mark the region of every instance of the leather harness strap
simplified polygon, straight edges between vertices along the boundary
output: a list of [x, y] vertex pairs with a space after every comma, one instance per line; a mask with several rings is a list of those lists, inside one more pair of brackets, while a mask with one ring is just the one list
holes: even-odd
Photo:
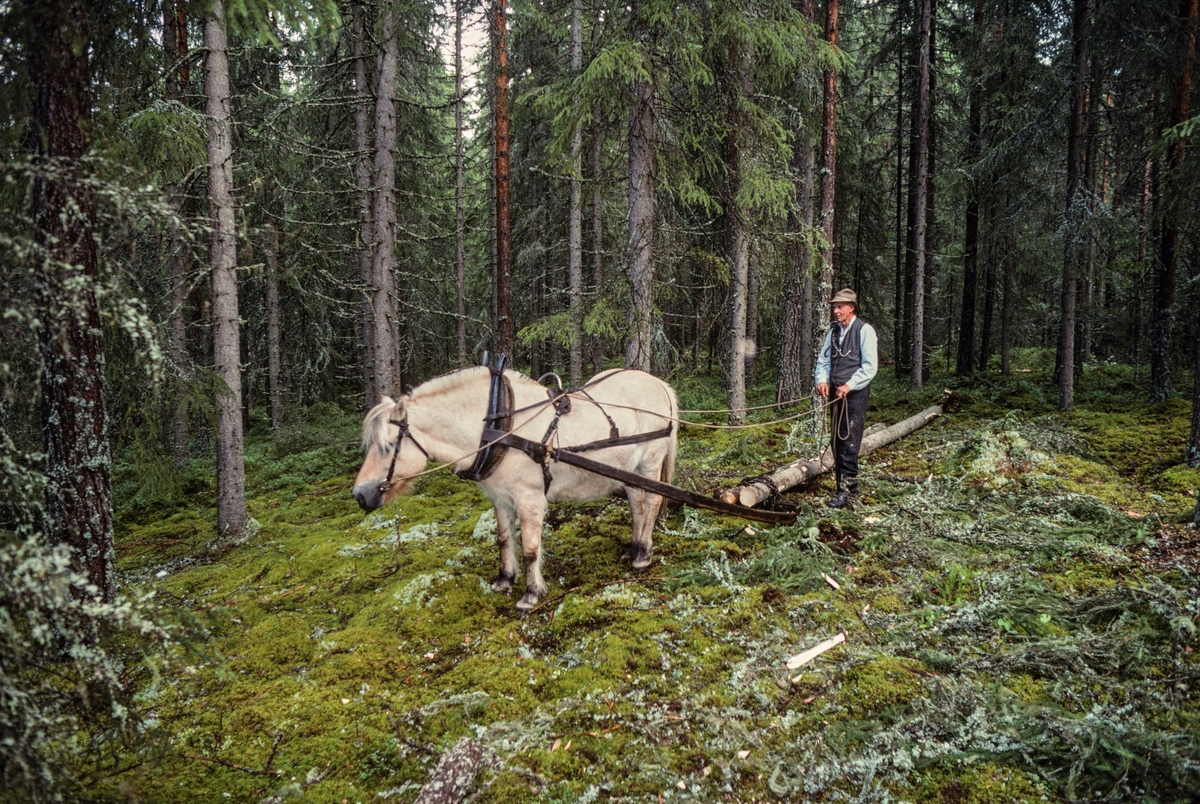
[[[503, 375], [505, 356], [500, 354], [494, 365], [487, 366], [492, 375], [487, 413], [481, 438], [481, 449], [470, 469], [456, 473], [462, 478], [479, 481], [490, 475], [509, 447], [518, 449], [542, 467], [544, 491], [548, 491], [552, 481], [549, 462], [561, 462], [688, 505], [715, 511], [754, 521], [781, 524], [795, 522], [796, 512], [755, 509], [696, 494], [664, 482], [655, 480], [584, 457], [579, 453], [635, 444], [670, 437], [675, 429], [673, 421], [661, 429], [622, 437], [617, 426], [602, 405], [586, 392], [587, 385], [577, 391], [600, 410], [610, 424], [610, 438], [572, 446], [552, 448], [548, 445], [557, 430], [560, 418], [571, 410], [570, 396], [559, 390], [547, 390], [556, 413], [540, 442], [510, 432], [514, 414], [546, 403], [538, 403], [516, 411], [512, 410], [513, 396], [511, 385]], [[392, 462], [394, 466], [400, 442], [406, 434], [411, 439], [405, 419], [401, 428]], [[389, 469], [388, 482], [393, 474]]]

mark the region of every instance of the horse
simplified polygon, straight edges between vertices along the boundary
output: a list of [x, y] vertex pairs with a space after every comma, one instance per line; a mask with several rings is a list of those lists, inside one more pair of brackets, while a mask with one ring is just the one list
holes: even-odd
[[[673, 388], [653, 375], [633, 369], [617, 369], [599, 373], [580, 389], [566, 392], [571, 405], [552, 428], [556, 415], [555, 401], [544, 385], [511, 369], [502, 371], [512, 389], [510, 431], [536, 442], [548, 438], [548, 447], [573, 447], [620, 436], [621, 443], [588, 452], [590, 458], [612, 467], [669, 484], [676, 459], [678, 402]], [[356, 478], [353, 495], [365, 512], [375, 510], [404, 494], [429, 460], [451, 462], [458, 473], [468, 472], [480, 448], [493, 373], [486, 365], [459, 370], [425, 382], [396, 400], [386, 396], [367, 414], [363, 424], [364, 462]], [[492, 591], [510, 593], [517, 574], [513, 524], [518, 522], [526, 571], [525, 593], [515, 605], [524, 613], [536, 606], [548, 590], [542, 574], [542, 536], [548, 501], [589, 500], [625, 491], [632, 515], [632, 540], [626, 555], [638, 571], [651, 565], [653, 531], [664, 497], [573, 466], [551, 461], [544, 467], [518, 448], [507, 447], [490, 473], [477, 481], [495, 507], [500, 574], [491, 582]], [[655, 433], [659, 436], [631, 443], [634, 435]]]

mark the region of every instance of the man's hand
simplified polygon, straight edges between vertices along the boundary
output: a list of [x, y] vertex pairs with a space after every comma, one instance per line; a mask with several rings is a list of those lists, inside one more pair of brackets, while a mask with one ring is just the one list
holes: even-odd
[[823, 398], [827, 398], [829, 394], [829, 386], [826, 382], [821, 382], [817, 384], [816, 389], [817, 395]]
[[836, 389], [836, 395], [838, 399], [843, 399], [852, 391], [848, 384], [843, 384]]

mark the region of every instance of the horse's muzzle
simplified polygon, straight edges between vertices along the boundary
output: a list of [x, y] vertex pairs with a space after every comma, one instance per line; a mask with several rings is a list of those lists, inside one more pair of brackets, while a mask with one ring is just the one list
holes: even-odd
[[365, 484], [355, 488], [353, 492], [353, 496], [363, 510], [367, 512], [373, 511], [381, 507], [383, 500], [383, 495], [378, 484]]

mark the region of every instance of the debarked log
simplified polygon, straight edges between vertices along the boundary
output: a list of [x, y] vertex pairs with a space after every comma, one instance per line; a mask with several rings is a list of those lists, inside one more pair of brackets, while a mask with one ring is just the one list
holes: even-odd
[[[902, 421], [879, 430], [872, 428], [864, 434], [859, 455], [864, 455], [894, 442], [923, 427], [943, 413], [943, 407], [938, 404]], [[834, 461], [832, 452], [826, 449], [819, 458], [798, 460], [777, 469], [768, 475], [778, 492], [786, 491], [832, 469]], [[721, 499], [726, 502], [738, 504], [753, 508], [776, 493], [767, 482], [754, 482], [722, 492]]]

